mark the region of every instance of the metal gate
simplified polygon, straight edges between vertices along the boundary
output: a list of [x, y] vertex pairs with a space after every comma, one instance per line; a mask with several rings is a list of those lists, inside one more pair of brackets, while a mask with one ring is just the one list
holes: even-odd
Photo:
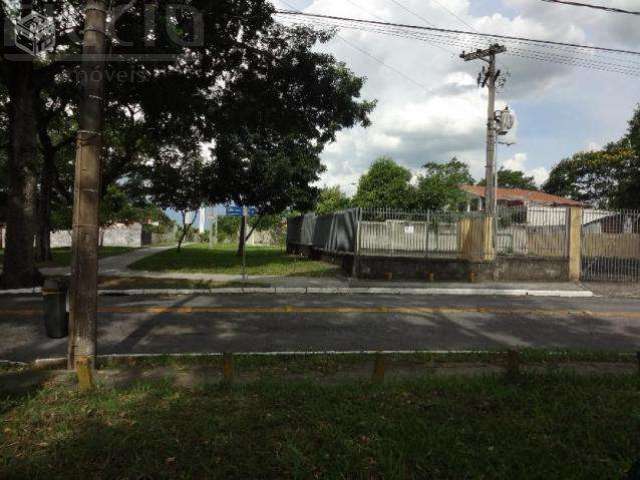
[[582, 279], [586, 281], [634, 282], [640, 281], [640, 211], [625, 210], [615, 211], [585, 209], [583, 212], [581, 250], [582, 248]]

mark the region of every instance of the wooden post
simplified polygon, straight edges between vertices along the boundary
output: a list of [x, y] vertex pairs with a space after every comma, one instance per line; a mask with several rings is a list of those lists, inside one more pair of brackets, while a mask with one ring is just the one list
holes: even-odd
[[233, 354], [224, 352], [223, 355], [223, 381], [227, 383], [231, 383], [234, 378], [234, 371]]
[[494, 236], [494, 227], [495, 217], [491, 215], [486, 215], [483, 220], [482, 237], [482, 257], [483, 261], [495, 261], [495, 251], [493, 238]]
[[385, 356], [381, 353], [377, 353], [375, 356], [374, 368], [372, 376], [372, 381], [375, 383], [380, 383], [384, 381], [386, 368], [385, 361]]
[[582, 222], [583, 211], [581, 207], [570, 207], [568, 214], [568, 245], [569, 267], [569, 281], [579, 281], [581, 277], [581, 270], [582, 262], [581, 258]]
[[520, 374], [520, 356], [518, 351], [512, 349], [507, 352], [507, 356], [506, 367], [507, 377], [512, 378], [517, 378]]
[[80, 391], [84, 392], [92, 390], [94, 387], [93, 371], [91, 363], [89, 357], [83, 357], [77, 359], [76, 364], [78, 383], [78, 387]]
[[98, 265], [98, 213], [100, 193], [100, 161], [102, 146], [102, 121], [106, 12], [104, 0], [86, 0], [82, 68], [83, 94], [80, 107], [80, 127], [77, 138], [74, 191], [71, 282], [70, 329], [68, 356], [68, 367], [77, 369], [79, 380], [93, 384], [93, 377], [86, 371], [94, 368], [97, 342], [97, 287]]

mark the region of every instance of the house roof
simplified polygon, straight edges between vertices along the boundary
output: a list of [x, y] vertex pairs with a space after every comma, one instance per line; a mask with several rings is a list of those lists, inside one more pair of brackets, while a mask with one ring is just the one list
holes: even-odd
[[[528, 202], [545, 205], [560, 206], [581, 206], [585, 205], [581, 202], [550, 194], [544, 192], [521, 189], [497, 188], [497, 199], [505, 201], [515, 201]], [[485, 198], [485, 186], [461, 185], [460, 189], [476, 197]]]

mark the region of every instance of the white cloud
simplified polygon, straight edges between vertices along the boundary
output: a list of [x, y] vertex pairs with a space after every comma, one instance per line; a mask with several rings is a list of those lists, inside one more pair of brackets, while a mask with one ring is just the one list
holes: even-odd
[[545, 167], [542, 166], [530, 169], [527, 166], [528, 157], [526, 153], [516, 153], [514, 156], [504, 161], [501, 166], [506, 169], [523, 171], [528, 176], [532, 176], [538, 186], [542, 185], [549, 178], [549, 170]]

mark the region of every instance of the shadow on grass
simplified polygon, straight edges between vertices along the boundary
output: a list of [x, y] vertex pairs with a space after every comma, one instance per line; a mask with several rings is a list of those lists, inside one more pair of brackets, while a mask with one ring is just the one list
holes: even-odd
[[[186, 246], [180, 253], [175, 249], [164, 251], [143, 259], [129, 267], [134, 270], [157, 271], [171, 271], [193, 273], [228, 274], [240, 274], [242, 267], [242, 258], [237, 256], [234, 249], [223, 247], [210, 250], [204, 246]], [[277, 248], [248, 248], [246, 259], [247, 272], [252, 275], [309, 276], [335, 276], [340, 274], [341, 269], [333, 264], [289, 255]]]
[[235, 387], [215, 385], [190, 391], [172, 386], [170, 381], [145, 382], [124, 390], [103, 389], [86, 396], [60, 389], [45, 392], [10, 413], [5, 448], [0, 450], [0, 466], [7, 478], [218, 478], [222, 479], [355, 478], [623, 478], [636, 456], [639, 406], [637, 400], [638, 380], [626, 377], [587, 379], [547, 375], [528, 378], [516, 385], [497, 377], [440, 380], [431, 378], [380, 385], [358, 383], [324, 386], [309, 382], [261, 382]]

